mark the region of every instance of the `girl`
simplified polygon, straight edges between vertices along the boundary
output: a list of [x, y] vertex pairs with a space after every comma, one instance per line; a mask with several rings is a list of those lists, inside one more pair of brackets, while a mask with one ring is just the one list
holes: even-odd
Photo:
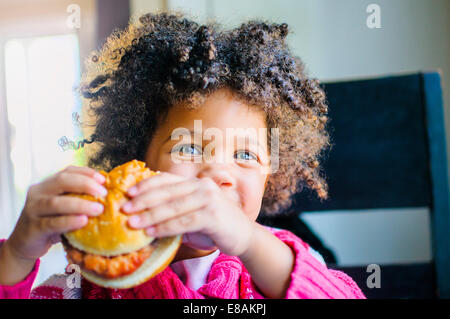
[[[302, 62], [291, 54], [285, 42], [288, 26], [250, 20], [234, 30], [225, 31], [215, 24], [200, 25], [179, 14], [145, 14], [123, 31], [112, 34], [102, 49], [89, 59], [81, 91], [95, 115], [94, 131], [87, 143], [97, 142], [89, 157], [88, 167], [70, 167], [29, 188], [25, 205], [15, 229], [0, 249], [0, 297], [7, 298], [365, 298], [360, 289], [347, 274], [328, 268], [301, 239], [287, 231], [262, 226], [256, 222], [258, 214], [278, 214], [290, 205], [292, 195], [306, 186], [316, 191], [320, 199], [327, 199], [327, 185], [320, 173], [319, 156], [330, 144], [325, 126], [328, 120], [325, 96], [317, 81], [305, 77]], [[120, 209], [130, 215], [129, 227], [144, 228], [149, 235], [159, 237], [184, 234], [183, 242], [172, 264], [158, 275], [141, 285], [131, 289], [108, 289], [99, 287], [82, 279], [79, 288], [67, 284], [69, 273], [53, 276], [41, 285], [30, 291], [39, 267], [39, 260], [64, 232], [84, 227], [89, 216], [101, 214], [103, 208], [81, 199], [62, 196], [66, 191], [104, 196], [103, 179], [95, 170], [107, 170], [133, 159], [144, 160], [151, 169], [162, 171], [160, 175], [144, 180], [127, 191], [132, 199]]]

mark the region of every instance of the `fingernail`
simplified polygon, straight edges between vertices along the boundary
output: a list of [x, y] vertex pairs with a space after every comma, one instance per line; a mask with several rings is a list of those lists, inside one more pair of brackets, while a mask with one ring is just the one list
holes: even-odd
[[122, 209], [126, 212], [130, 212], [132, 209], [132, 203], [130, 202], [128, 202], [122, 206]]
[[106, 188], [102, 187], [99, 187], [98, 190], [101, 196], [106, 196], [108, 192], [107, 192]]
[[130, 225], [135, 227], [139, 226], [140, 220], [140, 216], [136, 215], [134, 215], [130, 217], [129, 220]]
[[102, 204], [98, 203], [92, 203], [91, 206], [92, 211], [96, 213], [102, 213], [104, 209], [104, 206]]
[[81, 224], [83, 225], [87, 223], [88, 219], [89, 218], [85, 215], [80, 215], [78, 218]]
[[133, 186], [134, 187], [132, 187], [128, 190], [128, 194], [133, 196], [137, 194], [137, 188]]
[[106, 179], [103, 175], [99, 173], [95, 173], [94, 175], [94, 179], [101, 184], [103, 184], [104, 183]]
[[146, 227], [146, 231], [145, 229], [147, 235], [154, 235], [155, 233], [155, 228], [153, 227], [148, 227], [147, 229]]

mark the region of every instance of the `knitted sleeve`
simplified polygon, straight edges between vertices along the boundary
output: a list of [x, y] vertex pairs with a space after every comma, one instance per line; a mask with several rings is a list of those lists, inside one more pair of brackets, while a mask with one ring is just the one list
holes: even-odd
[[295, 256], [295, 261], [292, 273], [290, 279], [290, 284], [287, 290], [285, 298], [288, 299], [365, 299], [364, 295], [352, 278], [340, 271], [329, 269], [315, 257], [310, 252], [309, 245], [289, 231], [277, 229], [271, 229], [273, 234], [291, 248]]
[[[8, 285], [0, 285], [0, 299], [29, 299], [32, 286], [37, 275], [39, 268], [40, 263], [40, 259], [38, 259], [35, 264], [31, 272], [21, 281], [12, 286]], [[5, 240], [6, 239], [0, 239], [0, 247]]]

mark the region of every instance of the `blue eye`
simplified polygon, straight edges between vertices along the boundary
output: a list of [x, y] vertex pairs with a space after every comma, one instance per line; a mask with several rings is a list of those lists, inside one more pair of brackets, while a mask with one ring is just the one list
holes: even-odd
[[175, 152], [181, 153], [184, 155], [201, 155], [202, 153], [202, 149], [193, 144], [185, 144], [183, 145], [179, 145], [177, 146], [172, 149], [172, 153]]
[[[251, 152], [247, 151], [240, 151], [235, 154], [235, 155], [238, 160], [242, 160], [246, 161], [253, 160], [257, 161], [258, 159], [256, 155]], [[239, 156], [240, 155], [242, 156]]]

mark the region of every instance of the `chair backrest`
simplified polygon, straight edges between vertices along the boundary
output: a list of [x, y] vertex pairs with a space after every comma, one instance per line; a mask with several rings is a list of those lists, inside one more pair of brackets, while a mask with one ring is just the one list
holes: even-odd
[[[293, 205], [295, 212], [376, 208], [429, 207], [432, 221], [433, 264], [419, 269], [431, 269], [434, 273], [430, 275], [421, 274], [417, 278], [435, 279], [436, 296], [450, 299], [450, 220], [449, 191], [442, 91], [439, 72], [422, 72], [413, 74], [323, 84], [329, 103], [330, 129], [333, 147], [324, 159], [323, 165], [329, 186], [329, 200], [321, 203], [308, 189], [296, 195]], [[393, 269], [394, 277], [399, 275]]]

